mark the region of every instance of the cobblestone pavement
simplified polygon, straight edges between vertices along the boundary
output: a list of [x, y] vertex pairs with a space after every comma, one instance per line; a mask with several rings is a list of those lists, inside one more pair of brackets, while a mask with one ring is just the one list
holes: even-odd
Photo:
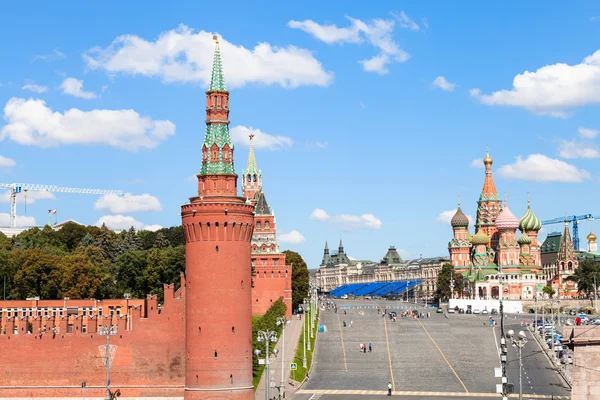
[[[367, 390], [386, 390], [388, 382], [392, 382], [396, 392], [416, 391], [466, 393], [494, 393], [500, 379], [494, 377], [494, 368], [499, 367], [499, 359], [493, 329], [488, 325], [488, 315], [437, 314], [433, 309], [402, 302], [368, 301], [348, 301], [338, 300], [338, 313], [323, 311], [320, 323], [326, 325], [328, 331], [319, 334], [317, 345], [317, 356], [310, 379], [301, 389], [305, 391], [324, 389]], [[560, 386], [556, 373], [544, 365], [536, 370], [534, 359], [530, 367], [541, 386], [552, 382], [547, 391], [537, 390], [542, 394], [565, 395], [564, 388]], [[378, 314], [377, 305], [399, 313], [407, 309], [417, 309], [423, 312], [430, 312], [430, 318], [415, 319], [398, 317], [396, 323]], [[373, 352], [360, 353], [360, 343], [372, 344]], [[528, 393], [529, 388], [524, 384], [524, 393]], [[319, 396], [336, 396], [332, 394], [319, 394]], [[348, 326], [343, 328], [344, 319]]]

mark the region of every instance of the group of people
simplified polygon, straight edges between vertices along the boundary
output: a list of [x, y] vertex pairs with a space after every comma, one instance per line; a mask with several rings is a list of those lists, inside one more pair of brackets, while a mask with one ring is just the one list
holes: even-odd
[[370, 343], [366, 344], [360, 343], [360, 351], [364, 353], [368, 352], [367, 351], [367, 346], [369, 352], [372, 352], [372, 344]]

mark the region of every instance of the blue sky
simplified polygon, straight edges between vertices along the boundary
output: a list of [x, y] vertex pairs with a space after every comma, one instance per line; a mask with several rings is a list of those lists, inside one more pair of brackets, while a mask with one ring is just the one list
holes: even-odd
[[[4, 54], [0, 68], [0, 183], [23, 182], [86, 188], [118, 189], [130, 194], [122, 198], [67, 194], [30, 194], [26, 216], [23, 197], [19, 199], [20, 223], [45, 223], [48, 209], [58, 209], [58, 220], [71, 218], [86, 224], [108, 223], [116, 229], [129, 224], [149, 229], [180, 224], [179, 208], [196, 190], [192, 177], [199, 170], [204, 129], [204, 97], [212, 56], [211, 36], [216, 31], [221, 39], [225, 76], [230, 93], [231, 124], [238, 174], [245, 166], [248, 150], [245, 138], [250, 131], [256, 133], [256, 156], [269, 202], [276, 214], [281, 246], [299, 251], [313, 268], [319, 264], [325, 239], [335, 248], [341, 236], [350, 257], [379, 260], [393, 244], [407, 257], [444, 255], [452, 230], [443, 220], [455, 207], [459, 193], [466, 213], [474, 216], [484, 174], [481, 163], [487, 145], [493, 158], [496, 184], [501, 195], [506, 191], [511, 211], [521, 217], [530, 191], [533, 210], [542, 219], [585, 213], [598, 214], [600, 116], [600, 5], [589, 0], [570, 3], [532, 1], [493, 4], [481, 2], [373, 2], [303, 2], [301, 7], [285, 2], [231, 2], [227, 9], [217, 2], [144, 3], [107, 1], [93, 4], [72, 1], [53, 4], [24, 5], [17, 3], [0, 5], [0, 45]], [[8, 198], [0, 192], [0, 222], [7, 223]], [[561, 227], [556, 225], [543, 228], [546, 233]]]

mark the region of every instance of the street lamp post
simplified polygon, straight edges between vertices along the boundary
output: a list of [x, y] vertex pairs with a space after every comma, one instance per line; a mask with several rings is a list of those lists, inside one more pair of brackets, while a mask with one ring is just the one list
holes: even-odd
[[[265, 362], [266, 373], [265, 392], [265, 400], [270, 400], [269, 393], [270, 381], [269, 383], [270, 373], [269, 367], [270, 363], [269, 356], [270, 358], [269, 347], [269, 342], [277, 343], [276, 331], [271, 331], [267, 330], [265, 331], [258, 331], [257, 336], [257, 342], [265, 342], [266, 347]], [[260, 349], [255, 349], [255, 355], [259, 356], [261, 353]], [[273, 355], [278, 353], [277, 349], [273, 349]]]
[[314, 309], [312, 311], [310, 305], [310, 299], [305, 299], [306, 307], [306, 312], [308, 312], [308, 314], [309, 320], [305, 321], [306, 323], [306, 335], [309, 340], [307, 342], [307, 351], [311, 351], [311, 347], [310, 338], [313, 336], [309, 333], [310, 329], [310, 323], [311, 311], [314, 313]]
[[499, 266], [498, 280], [499, 282], [499, 310], [501, 321], [500, 328], [501, 326], [501, 361], [502, 383], [502, 394], [503, 400], [508, 400], [508, 389], [506, 372], [507, 356], [506, 338], [504, 330], [504, 322], [503, 295], [503, 285], [504, 275], [502, 270], [502, 266]]
[[285, 364], [284, 360], [285, 356], [285, 331], [286, 327], [290, 325], [291, 321], [285, 317], [277, 317], [277, 326], [282, 326], [282, 335], [281, 358], [281, 378], [279, 392], [280, 390], [280, 399], [285, 398]]
[[595, 273], [593, 277], [594, 279], [594, 304], [595, 312], [598, 313], [598, 306], [597, 302], [598, 298], [597, 294], [598, 292], [596, 282], [596, 275]]
[[110, 391], [110, 369], [112, 361], [110, 355], [110, 337], [117, 334], [117, 326], [102, 326], [98, 328], [98, 334], [106, 336], [106, 340], [105, 359], [104, 361], [106, 370], [106, 389], [105, 400], [110, 400], [113, 398]]
[[514, 337], [515, 333], [512, 329], [507, 332], [507, 336], [512, 342], [514, 347], [516, 347], [518, 352], [519, 358], [519, 400], [522, 400], [523, 395], [522, 390], [522, 371], [523, 367], [522, 358], [522, 349], [527, 342], [526, 332], [522, 331], [519, 331], [517, 338]]
[[450, 299], [453, 299], [454, 297], [454, 288], [455, 286], [453, 277], [451, 274], [450, 285], [449, 284], [451, 292], [450, 295]]
[[306, 350], [307, 350], [306, 345], [306, 307], [306, 299], [304, 299], [303, 304], [303, 310], [304, 314], [303, 319], [303, 328], [302, 326], [303, 332], [303, 345], [304, 349], [303, 362], [303, 368], [307, 369], [307, 365]]

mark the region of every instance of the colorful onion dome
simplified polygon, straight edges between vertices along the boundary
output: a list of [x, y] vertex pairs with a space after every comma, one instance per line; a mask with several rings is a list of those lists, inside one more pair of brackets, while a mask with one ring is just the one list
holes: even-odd
[[587, 235], [587, 238], [589, 242], [595, 242], [597, 240], [597, 236], [592, 232], [589, 232], [591, 233]]
[[531, 244], [532, 242], [531, 238], [526, 234], [524, 233], [523, 232], [519, 238], [518, 237], [517, 243], [522, 245], [527, 244]]
[[515, 216], [509, 209], [507, 205], [505, 204], [503, 209], [496, 219], [495, 224], [498, 229], [514, 229], [516, 230], [519, 226], [519, 220]]
[[460, 207], [459, 205], [456, 212], [450, 222], [452, 227], [455, 228], [467, 228], [469, 224], [469, 221], [467, 217], [462, 211]]
[[480, 245], [485, 244], [486, 246], [489, 242], [489, 237], [481, 230], [480, 230], [472, 237], [471, 242], [474, 245]]
[[528, 201], [528, 205], [527, 210], [525, 214], [519, 222], [519, 228], [522, 232], [529, 231], [538, 231], [542, 228], [542, 223], [536, 216], [532, 211], [530, 205], [530, 201]]

